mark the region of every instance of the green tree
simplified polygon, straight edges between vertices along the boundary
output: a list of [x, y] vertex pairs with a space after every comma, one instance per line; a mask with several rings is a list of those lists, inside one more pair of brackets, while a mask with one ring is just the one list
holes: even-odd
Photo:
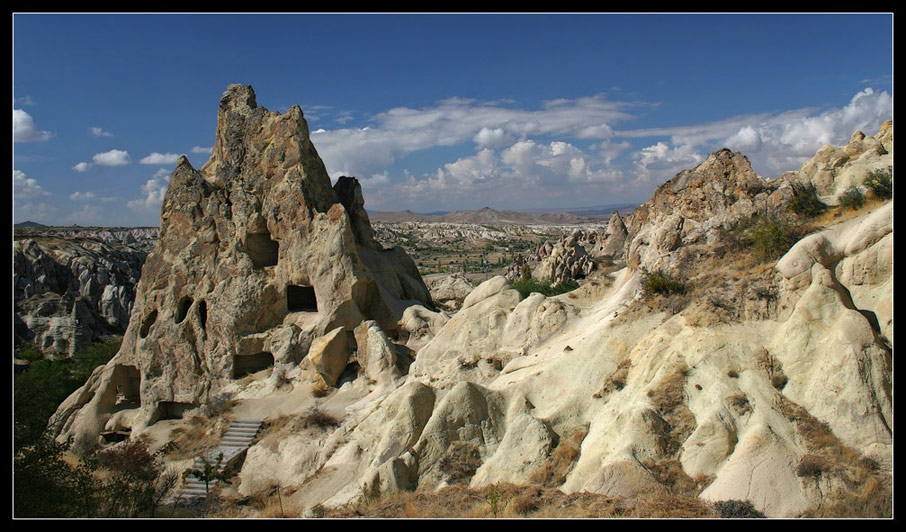
[[27, 446], [18, 449], [14, 456], [14, 516], [26, 518], [70, 518], [97, 517], [99, 483], [94, 474], [92, 462], [83, 462], [73, 465], [63, 458], [69, 446], [57, 442], [48, 437], [40, 437]]
[[215, 462], [211, 462], [204, 456], [201, 457], [202, 465], [201, 469], [193, 468], [189, 468], [183, 472], [183, 478], [187, 478], [188, 476], [192, 476], [205, 484], [205, 513], [206, 515], [210, 500], [210, 484], [217, 481], [227, 481], [228, 475], [223, 471], [222, 464], [224, 456], [222, 452], [217, 455]]

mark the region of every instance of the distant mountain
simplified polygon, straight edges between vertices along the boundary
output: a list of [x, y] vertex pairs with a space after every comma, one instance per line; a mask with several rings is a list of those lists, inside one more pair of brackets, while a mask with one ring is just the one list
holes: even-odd
[[18, 228], [39, 227], [47, 227], [43, 224], [31, 221], [26, 221], [20, 223], [14, 224], [14, 228]]
[[519, 225], [567, 225], [589, 223], [602, 223], [607, 221], [614, 210], [618, 210], [622, 213], [628, 208], [630, 212], [634, 207], [627, 204], [613, 206], [599, 207], [593, 207], [571, 210], [522, 210], [518, 211], [506, 210], [497, 210], [487, 207], [476, 210], [461, 210], [448, 212], [430, 213], [416, 213], [410, 210], [391, 212], [372, 211], [368, 213], [370, 221], [380, 223], [419, 222], [434, 222], [484, 224]]

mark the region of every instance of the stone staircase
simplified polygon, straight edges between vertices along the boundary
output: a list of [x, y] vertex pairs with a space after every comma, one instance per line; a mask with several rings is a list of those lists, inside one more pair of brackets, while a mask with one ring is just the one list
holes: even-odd
[[[216, 463], [219, 454], [223, 452], [223, 458], [221, 462], [221, 467], [225, 466], [247, 449], [261, 428], [262, 420], [234, 420], [221, 439], [219, 446], [206, 454], [204, 458], [211, 464]], [[203, 498], [207, 495], [204, 482], [190, 475], [186, 478], [185, 483], [180, 493], [180, 499], [187, 500]], [[197, 457], [192, 465], [192, 469], [203, 469], [203, 458]], [[209, 483], [209, 488], [213, 488], [218, 481], [214, 480]]]

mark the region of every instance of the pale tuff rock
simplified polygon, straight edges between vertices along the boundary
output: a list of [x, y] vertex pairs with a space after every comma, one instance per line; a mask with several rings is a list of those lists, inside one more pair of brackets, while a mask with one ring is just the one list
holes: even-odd
[[406, 309], [399, 323], [399, 336], [408, 348], [416, 351], [432, 340], [449, 320], [450, 316], [445, 313], [432, 311], [420, 305], [413, 305]]
[[541, 279], [548, 279], [554, 284], [560, 283], [566, 280], [586, 278], [594, 268], [594, 263], [584, 247], [579, 244], [580, 232], [575, 232], [556, 242], [548, 255], [542, 259], [540, 263], [533, 271], [533, 277]]
[[549, 281], [554, 285], [569, 280], [580, 280], [586, 278], [599, 269], [598, 261], [602, 259], [622, 262], [626, 235], [626, 228], [618, 213], [614, 212], [606, 231], [575, 230], [554, 241], [548, 241], [541, 244], [534, 251], [517, 257], [507, 270], [505, 277], [511, 281], [521, 280], [526, 264], [532, 277]]
[[314, 340], [308, 352], [308, 357], [323, 382], [328, 386], [334, 386], [348, 363], [350, 349], [347, 343], [347, 337], [343, 327], [338, 327], [327, 334]]
[[365, 377], [372, 381], [388, 386], [392, 386], [400, 376], [400, 372], [397, 366], [398, 360], [396, 349], [383, 330], [376, 321], [371, 320], [363, 322], [353, 330], [357, 348], [357, 361]]
[[425, 281], [430, 291], [432, 300], [436, 303], [445, 307], [450, 310], [458, 310], [466, 297], [472, 291], [474, 287], [464, 275], [459, 273], [445, 275], [438, 275], [426, 276]]
[[[198, 171], [183, 156], [178, 160], [162, 206], [160, 238], [145, 262], [129, 326], [119, 352], [107, 366], [138, 375], [129, 393], [142, 397], [135, 433], [160, 419], [171, 418], [204, 404], [235, 379], [274, 365], [298, 364], [314, 340], [340, 328], [343, 339], [363, 320], [372, 319], [388, 330], [394, 330], [405, 308], [413, 304], [431, 305], [429, 293], [411, 260], [401, 250], [380, 248], [373, 240], [358, 183], [350, 178], [340, 179], [335, 188], [309, 138], [308, 125], [297, 105], [280, 115], [257, 105], [251, 86], [231, 85], [220, 99], [216, 140], [211, 159]], [[76, 438], [93, 443], [112, 412], [111, 398], [103, 395], [106, 383], [75, 394], [64, 404], [54, 422], [59, 439]], [[338, 356], [320, 369], [327, 381], [334, 380]], [[282, 337], [280, 354], [262, 350]]]
[[865, 217], [844, 222], [803, 238], [778, 262], [776, 268], [791, 288], [790, 299], [795, 299], [800, 294], [800, 290], [814, 284], [813, 272], [828, 272], [834, 285], [846, 287], [848, 306], [868, 311], [867, 317], [889, 341], [893, 342], [892, 303], [892, 203], [887, 203]]
[[893, 164], [893, 134], [892, 121], [886, 121], [875, 136], [867, 136], [860, 131], [855, 132], [846, 146], [836, 147], [828, 145], [821, 148], [812, 159], [805, 162], [798, 171], [798, 180], [814, 185], [818, 194], [827, 202], [835, 203], [840, 194], [854, 186], [861, 186], [868, 173], [876, 170], [891, 171]]
[[622, 219], [616, 210], [609, 220], [604, 240], [599, 253], [591, 252], [595, 256], [606, 256], [611, 257], [615, 260], [622, 260], [626, 241], [628, 234], [628, 230]]
[[[625, 251], [627, 263], [630, 267], [653, 272], [663, 270], [674, 275], [683, 270], [689, 262], [713, 247], [718, 229], [728, 228], [737, 221], [767, 209], [771, 196], [768, 192], [781, 184], [765, 181], [755, 174], [747, 158], [743, 154], [725, 149], [711, 155], [695, 169], [683, 171], [669, 181], [658, 187], [651, 199], [636, 210], [629, 225]], [[682, 248], [682, 253], [673, 253]]]

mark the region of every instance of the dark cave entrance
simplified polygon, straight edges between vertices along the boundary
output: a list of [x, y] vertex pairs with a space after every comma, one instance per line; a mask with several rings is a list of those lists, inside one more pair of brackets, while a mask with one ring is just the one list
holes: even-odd
[[246, 355], [237, 355], [233, 357], [232, 379], [238, 379], [250, 374], [272, 367], [274, 364], [274, 358], [271, 352], [261, 352], [256, 354]]
[[253, 233], [247, 235], [245, 244], [246, 252], [250, 257], [253, 263], [256, 268], [263, 268], [277, 265], [279, 252], [279, 243], [271, 239], [270, 233]]
[[305, 286], [287, 285], [287, 310], [290, 312], [318, 312], [317, 300], [314, 288], [311, 286]]

